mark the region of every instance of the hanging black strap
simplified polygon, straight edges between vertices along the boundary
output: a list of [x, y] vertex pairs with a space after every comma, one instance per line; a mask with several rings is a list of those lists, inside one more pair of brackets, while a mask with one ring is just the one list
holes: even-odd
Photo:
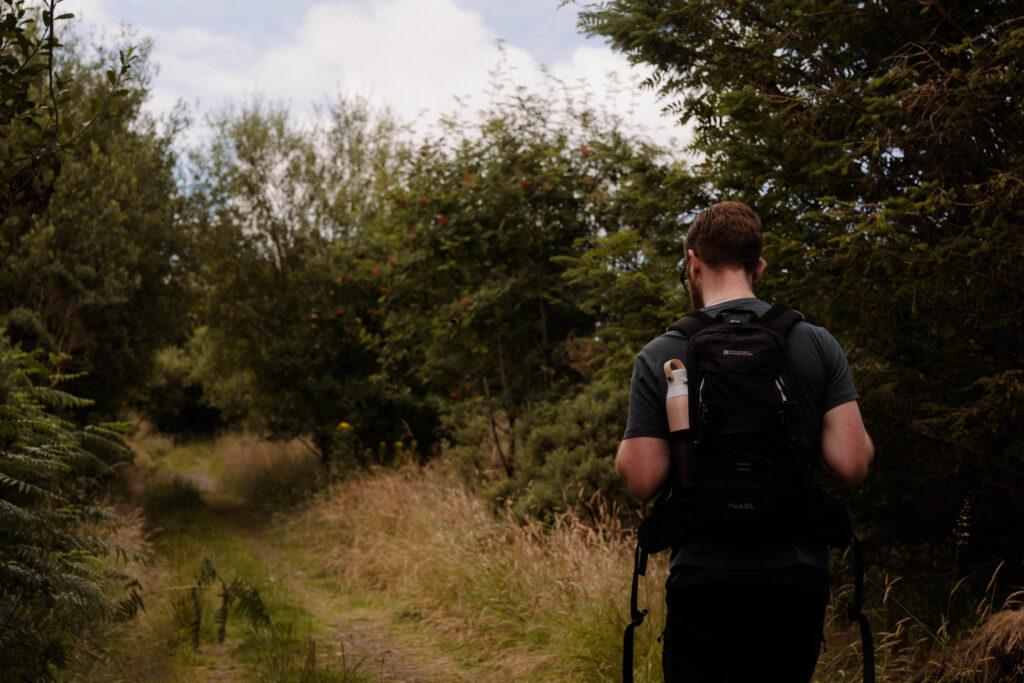
[[634, 571], [632, 581], [630, 610], [631, 614], [631, 621], [627, 626], [624, 633], [622, 675], [624, 683], [633, 683], [633, 652], [634, 630], [643, 623], [647, 610], [639, 610], [637, 605], [639, 576], [646, 574], [646, 567], [648, 554], [638, 541], [634, 556]]
[[864, 595], [864, 573], [862, 549], [858, 538], [854, 535], [852, 539], [852, 548], [854, 556], [854, 596], [853, 601], [848, 608], [848, 617], [851, 622], [856, 621], [859, 625], [862, 643], [863, 673], [863, 682], [868, 683], [874, 683], [875, 679], [874, 653], [872, 637], [868, 621], [862, 610]]

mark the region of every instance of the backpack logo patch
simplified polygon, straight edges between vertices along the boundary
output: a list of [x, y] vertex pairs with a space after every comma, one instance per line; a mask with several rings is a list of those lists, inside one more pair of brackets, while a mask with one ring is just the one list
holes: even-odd
[[725, 356], [734, 356], [753, 357], [754, 353], [748, 350], [740, 349], [723, 349], [722, 354]]

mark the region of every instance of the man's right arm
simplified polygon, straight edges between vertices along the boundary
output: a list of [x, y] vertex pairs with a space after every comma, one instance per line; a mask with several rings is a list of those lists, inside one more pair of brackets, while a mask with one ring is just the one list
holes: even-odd
[[851, 487], [859, 485], [865, 478], [874, 454], [874, 447], [864, 425], [857, 401], [853, 400], [840, 404], [826, 412], [824, 416], [821, 441], [823, 470], [832, 478], [841, 483]]
[[616, 458], [616, 470], [626, 481], [629, 492], [642, 501], [647, 501], [655, 495], [668, 478], [671, 464], [671, 454], [669, 442], [663, 439], [650, 437], [634, 437], [625, 439], [621, 442]]

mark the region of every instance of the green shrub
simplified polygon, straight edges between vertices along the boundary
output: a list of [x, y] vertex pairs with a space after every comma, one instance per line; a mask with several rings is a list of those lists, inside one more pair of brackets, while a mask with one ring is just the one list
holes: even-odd
[[517, 516], [548, 519], [570, 508], [593, 512], [607, 500], [626, 501], [624, 487], [614, 468], [614, 456], [626, 422], [628, 390], [616, 382], [605, 380], [589, 383], [571, 397], [539, 404], [526, 414], [517, 427], [521, 445], [515, 459], [513, 476], [491, 487], [487, 492], [490, 499], [510, 502]]
[[193, 375], [193, 362], [186, 350], [174, 346], [162, 349], [156, 354], [150, 375], [136, 400], [137, 405], [161, 432], [176, 434], [211, 434], [224, 424], [219, 410], [211, 406], [204, 396], [203, 386]]
[[[92, 530], [111, 526], [115, 516], [92, 503], [102, 480], [113, 472], [111, 465], [128, 457], [120, 425], [77, 425], [61, 415], [88, 406], [90, 402], [53, 388], [58, 381], [36, 354], [9, 347], [0, 336], [0, 644], [0, 668], [9, 679], [34, 680], [51, 676], [54, 668], [64, 666], [76, 644], [91, 627], [105, 621], [130, 619], [141, 605], [133, 580], [104, 572], [104, 559], [113, 551], [123, 558], [136, 555], [125, 548], [114, 546]], [[126, 596], [119, 603], [111, 591], [119, 582]]]

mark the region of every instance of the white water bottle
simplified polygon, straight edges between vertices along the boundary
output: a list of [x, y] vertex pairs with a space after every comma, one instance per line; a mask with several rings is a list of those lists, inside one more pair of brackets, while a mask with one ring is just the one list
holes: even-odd
[[664, 371], [667, 379], [666, 408], [670, 432], [676, 432], [688, 430], [690, 426], [689, 421], [689, 408], [687, 371], [682, 362], [677, 359], [671, 359], [664, 364]]

